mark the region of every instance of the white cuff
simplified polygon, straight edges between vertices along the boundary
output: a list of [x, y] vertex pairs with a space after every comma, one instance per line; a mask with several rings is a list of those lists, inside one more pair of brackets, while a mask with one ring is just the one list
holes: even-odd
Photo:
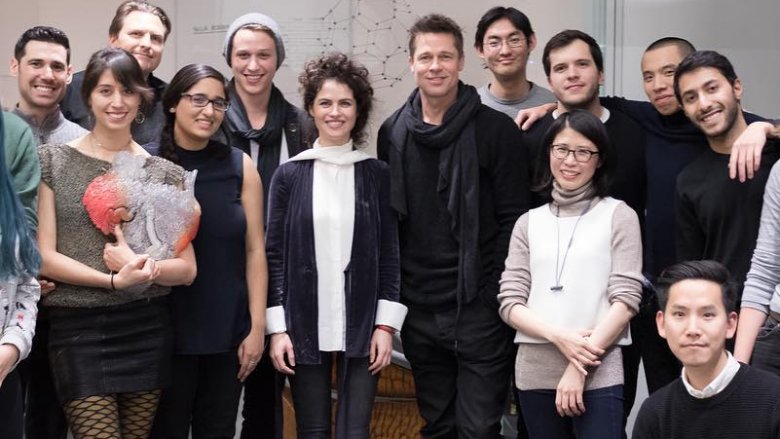
[[406, 306], [400, 303], [388, 300], [380, 299], [377, 305], [375, 325], [384, 325], [389, 326], [399, 331], [401, 330], [404, 320], [408, 310]]
[[10, 345], [15, 347], [18, 351], [19, 355], [15, 363], [14, 363], [9, 371], [14, 369], [17, 365], [29, 355], [30, 349], [31, 347], [22, 335], [8, 329], [7, 330], [0, 340], [0, 345]]
[[266, 334], [282, 333], [287, 331], [286, 321], [285, 318], [285, 314], [283, 306], [275, 306], [267, 308], [266, 313]]

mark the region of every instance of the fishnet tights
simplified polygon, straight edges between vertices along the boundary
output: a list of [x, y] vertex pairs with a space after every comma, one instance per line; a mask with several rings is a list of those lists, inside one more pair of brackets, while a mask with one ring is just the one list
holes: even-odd
[[144, 439], [148, 437], [152, 426], [161, 390], [91, 396], [66, 402], [64, 408], [74, 439]]

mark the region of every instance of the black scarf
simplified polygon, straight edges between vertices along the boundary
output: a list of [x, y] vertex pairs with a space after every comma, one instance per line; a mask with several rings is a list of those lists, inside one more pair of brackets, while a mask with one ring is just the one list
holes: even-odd
[[252, 151], [248, 145], [250, 141], [255, 141], [259, 146], [259, 150], [257, 168], [263, 178], [264, 185], [270, 183], [270, 177], [278, 166], [280, 157], [282, 136], [284, 128], [284, 122], [288, 104], [279, 89], [272, 85], [265, 124], [261, 129], [253, 129], [250, 124], [242, 101], [235, 88], [235, 80], [231, 80], [228, 86], [230, 106], [226, 113], [226, 120], [229, 131], [235, 136], [247, 141], [247, 152]]
[[452, 219], [451, 230], [459, 245], [459, 264], [458, 299], [466, 304], [477, 296], [481, 269], [479, 257], [479, 170], [476, 133], [474, 123], [475, 116], [482, 103], [475, 88], [459, 82], [457, 101], [446, 111], [441, 125], [436, 126], [428, 124], [423, 121], [419, 90], [415, 89], [399, 112], [390, 132], [389, 164], [393, 178], [391, 189], [391, 203], [403, 219], [408, 214], [403, 162], [405, 145], [413, 143], [421, 147], [439, 149], [439, 174], [437, 190]]

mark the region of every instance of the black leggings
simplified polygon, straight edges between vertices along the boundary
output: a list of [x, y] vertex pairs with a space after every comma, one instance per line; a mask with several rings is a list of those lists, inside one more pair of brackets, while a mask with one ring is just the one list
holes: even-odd
[[236, 350], [227, 353], [204, 355], [175, 355], [173, 361], [173, 373], [172, 386], [164, 389], [152, 432], [151, 438], [188, 439], [191, 427], [192, 439], [215, 438], [232, 439], [235, 435], [236, 420], [242, 386], [238, 378], [239, 364]]
[[331, 437], [331, 375], [333, 359], [337, 357], [337, 378], [338, 400], [336, 420], [336, 439], [368, 439], [373, 404], [379, 375], [371, 375], [368, 370], [369, 364], [368, 357], [360, 358], [346, 358], [344, 353], [321, 352], [321, 363], [317, 365], [295, 365], [295, 375], [289, 376], [296, 415], [297, 437], [311, 439], [326, 439]]
[[23, 435], [23, 417], [22, 400], [21, 383], [17, 371], [13, 369], [6, 377], [0, 385], [0, 438], [7, 439], [21, 439]]

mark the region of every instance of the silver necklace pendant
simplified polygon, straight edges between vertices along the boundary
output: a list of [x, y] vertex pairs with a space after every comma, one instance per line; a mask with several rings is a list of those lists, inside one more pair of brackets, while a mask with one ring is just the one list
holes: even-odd
[[560, 206], [556, 205], [556, 233], [557, 237], [556, 246], [556, 255], [555, 278], [556, 284], [550, 287], [551, 292], [556, 293], [560, 292], [564, 289], [561, 284], [561, 280], [563, 272], [569, 252], [572, 246], [574, 236], [581, 219], [590, 209], [593, 199], [590, 199], [588, 203], [581, 212], [575, 223], [567, 246], [563, 257], [563, 261], [560, 264], [560, 271], [559, 268], [560, 246]]

